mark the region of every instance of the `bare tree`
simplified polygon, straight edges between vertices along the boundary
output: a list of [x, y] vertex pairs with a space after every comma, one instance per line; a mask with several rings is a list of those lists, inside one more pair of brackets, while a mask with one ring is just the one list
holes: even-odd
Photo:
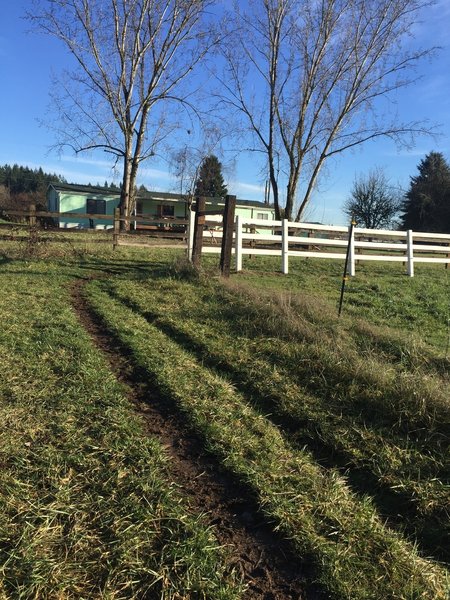
[[39, 0], [29, 18], [41, 30], [56, 37], [63, 42], [75, 61], [76, 68], [59, 82], [55, 99], [60, 119], [60, 144], [70, 146], [77, 152], [102, 148], [123, 164], [122, 192], [120, 205], [123, 216], [129, 216], [133, 207], [136, 178], [140, 163], [154, 154], [158, 145], [170, 130], [168, 105], [175, 103], [187, 111], [197, 111], [191, 102], [192, 89], [182, 89], [185, 80], [215, 41], [211, 28], [206, 22], [206, 9], [212, 4], [212, 0], [43, 0]]
[[398, 188], [392, 186], [382, 169], [378, 168], [373, 170], [366, 176], [360, 176], [354, 181], [350, 196], [344, 204], [343, 210], [350, 218], [354, 217], [358, 225], [370, 229], [377, 229], [390, 226], [392, 225], [401, 208], [401, 194]]
[[222, 100], [243, 117], [256, 142], [250, 149], [263, 152], [267, 158], [276, 214], [280, 215], [280, 179], [286, 182], [285, 217], [300, 220], [309, 201], [325, 162], [331, 157], [372, 139], [387, 136], [397, 141], [411, 141], [411, 136], [428, 131], [422, 123], [405, 123], [395, 117], [380, 114], [383, 103], [397, 90], [415, 81], [412, 70], [419, 60], [430, 54], [431, 50], [412, 49], [407, 40], [427, 0], [249, 0], [247, 9], [235, 8], [234, 29], [224, 51], [227, 66], [224, 76], [220, 78]]

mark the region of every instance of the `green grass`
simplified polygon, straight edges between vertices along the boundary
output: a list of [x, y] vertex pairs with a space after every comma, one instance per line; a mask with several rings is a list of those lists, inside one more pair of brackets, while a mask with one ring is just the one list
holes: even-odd
[[148, 436], [115, 377], [80, 325], [70, 305], [69, 289], [74, 277], [83, 277], [84, 270], [77, 266], [31, 261], [3, 264], [0, 276], [2, 289], [8, 292], [1, 296], [2, 327], [0, 333], [2, 376], [0, 386], [0, 423], [2, 444], [0, 454], [0, 597], [7, 598], [237, 598], [240, 594], [212, 530], [204, 524], [201, 515], [193, 515], [173, 484], [167, 459], [158, 441]]
[[[89, 287], [92, 304], [107, 326], [129, 349], [135, 362], [146, 371], [161, 393], [176, 401], [193, 429], [201, 433], [211, 451], [220, 457], [225, 466], [241, 478], [258, 497], [262, 507], [283, 533], [292, 540], [300, 555], [306, 555], [314, 560], [322, 585], [337, 598], [371, 598], [376, 585], [381, 598], [445, 598], [447, 589], [445, 571], [418, 556], [413, 546], [383, 525], [369, 499], [356, 496], [335, 469], [322, 469], [308, 451], [295, 448], [283, 437], [278, 428], [241, 393], [236, 390], [234, 382], [208, 367], [209, 347], [205, 346], [202, 359], [185, 348], [162, 328], [158, 315], [171, 315], [176, 304], [175, 318], [180, 322], [190, 318], [199, 302], [194, 291], [198, 289], [204, 303], [212, 295], [211, 287], [197, 282], [192, 286], [183, 305], [177, 292], [178, 283], [172, 279], [169, 290], [164, 282], [160, 283], [159, 314], [155, 316], [155, 304], [151, 304], [147, 315], [135, 305], [130, 307], [129, 299], [139, 297], [138, 287], [118, 284], [119, 298], [110, 297], [111, 286], [99, 281]], [[146, 305], [157, 287], [154, 280], [145, 288], [141, 301]], [[208, 335], [208, 326], [197, 321], [197, 328]], [[127, 287], [128, 300], [123, 296]]]
[[[450, 333], [450, 273], [441, 265], [416, 264], [415, 269], [415, 277], [409, 278], [405, 273], [405, 267], [400, 263], [373, 263], [361, 262], [356, 268], [356, 276], [349, 279], [345, 290], [343, 313], [353, 319], [363, 319], [373, 324], [406, 332], [417, 337], [436, 348], [440, 353], [448, 354]], [[306, 259], [291, 259], [290, 264], [290, 274], [286, 277], [280, 273], [280, 260], [274, 258], [258, 257], [253, 259], [245, 258], [243, 265], [245, 270], [233, 279], [249, 283], [254, 288], [270, 288], [287, 294], [300, 292], [325, 299], [337, 309], [342, 279], [343, 266], [340, 261], [334, 261]]]
[[[140, 284], [116, 283], [114, 293], [122, 301], [131, 305], [183, 346], [195, 352], [200, 360], [229, 374], [231, 380], [245, 389], [259, 408], [270, 413], [285, 431], [291, 432], [290, 439], [299, 445], [316, 440], [344, 455], [349, 464], [370, 470], [379, 483], [406, 497], [424, 514], [445, 512], [450, 500], [449, 490], [444, 489], [438, 475], [443, 469], [443, 449], [447, 441], [445, 430], [448, 426], [448, 388], [439, 387], [439, 381], [425, 384], [419, 374], [405, 382], [402, 371], [391, 366], [391, 376], [380, 378], [380, 372], [386, 371], [386, 363], [366, 355], [362, 357], [341, 345], [339, 360], [343, 368], [337, 362], [334, 340], [326, 340], [322, 332], [318, 342], [308, 330], [303, 336], [298, 328], [289, 342], [268, 336], [261, 321], [256, 334], [253, 319], [245, 320], [251, 314], [260, 321], [264, 318], [264, 305], [253, 297], [251, 308], [240, 296], [213, 285], [201, 287], [172, 281], [148, 288]], [[416, 395], [407, 394], [412, 388]]]
[[115, 597], [238, 598], [241, 591], [228, 574], [227, 560], [199, 515], [192, 515], [172, 484], [166, 458], [156, 439], [148, 439], [117, 381], [76, 320], [68, 300], [72, 280], [107, 275], [87, 285], [88, 300], [106, 328], [127, 349], [130, 358], [166, 400], [176, 405], [190, 427], [230, 473], [237, 477], [298, 554], [314, 564], [317, 580], [333, 599], [445, 599], [449, 592], [448, 570], [436, 560], [448, 557], [449, 453], [448, 284], [443, 268], [418, 267], [412, 281], [400, 273], [401, 267], [360, 266], [347, 288], [343, 318], [336, 318], [342, 265], [309, 260], [292, 260], [288, 278], [274, 272], [279, 266], [274, 259], [245, 259], [246, 270], [226, 283], [215, 279], [216, 258], [205, 258], [205, 274], [199, 276], [180, 261], [181, 252], [169, 250], [112, 249], [77, 235], [76, 243], [10, 242], [0, 247], [0, 278], [9, 295], [1, 301], [5, 324], [0, 336], [0, 356], [7, 368], [0, 390], [4, 445], [0, 452], [0, 531], [1, 597]]

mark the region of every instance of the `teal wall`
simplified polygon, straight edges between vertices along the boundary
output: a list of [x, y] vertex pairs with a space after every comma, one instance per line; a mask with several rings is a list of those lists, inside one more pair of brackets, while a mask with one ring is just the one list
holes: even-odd
[[244, 217], [257, 218], [262, 218], [257, 215], [262, 214], [268, 214], [268, 220], [275, 220], [275, 213], [273, 209], [264, 207], [242, 206], [237, 205], [235, 213], [236, 215], [240, 215]]
[[[239, 201], [237, 199], [237, 206], [236, 204], [235, 214], [243, 217], [252, 218], [261, 218], [265, 219], [266, 218], [259, 215], [267, 215], [267, 220], [275, 220], [275, 213], [274, 209], [263, 205], [259, 206], [239, 205]], [[210, 210], [216, 207], [220, 209], [224, 208], [224, 203], [220, 203], [206, 202], [206, 210]], [[272, 231], [268, 229], [261, 228], [255, 227], [255, 233], [269, 233]]]
[[174, 206], [174, 218], [181, 219], [186, 219], [186, 203], [183, 201], [176, 201], [167, 199], [138, 199], [138, 203], [142, 206], [142, 214], [147, 215], [151, 215], [155, 217], [159, 216], [158, 207], [161, 205]]
[[[87, 210], [87, 199], [106, 200], [106, 215], [114, 215], [114, 209], [119, 205], [120, 197], [117, 195], [110, 195], [86, 193], [64, 192], [60, 190], [57, 194], [59, 199], [59, 208], [58, 212], [65, 213], [63, 212], [86, 214]], [[89, 228], [90, 224], [89, 218], [59, 217], [60, 227], [67, 228], [76, 227]], [[113, 219], [94, 219], [94, 227], [100, 229], [108, 228], [113, 226]], [[49, 203], [51, 196], [49, 194]], [[49, 204], [49, 210], [51, 209]]]
[[[63, 190], [50, 186], [47, 195], [48, 210], [63, 213], [72, 213], [87, 214], [87, 199], [106, 201], [106, 214], [112, 216], [115, 208], [119, 206], [120, 198], [119, 194], [103, 193], [97, 190], [89, 191]], [[181, 219], [187, 218], [186, 201], [169, 198], [152, 198], [150, 199], [138, 199], [141, 214], [158, 217], [160, 213], [158, 207], [161, 205], [174, 206], [174, 218]], [[259, 218], [261, 214], [267, 214], [270, 221], [275, 218], [274, 209], [262, 205], [257, 207], [237, 204], [236, 214], [246, 217]], [[59, 222], [60, 227], [67, 228], [90, 228], [90, 221], [89, 217], [60, 217]], [[100, 229], [108, 228], [113, 226], [113, 219], [94, 219], [94, 227]], [[216, 208], [221, 210], [225, 207], [223, 202], [206, 201], [206, 210], [212, 210]], [[143, 224], [153, 224], [151, 219]]]

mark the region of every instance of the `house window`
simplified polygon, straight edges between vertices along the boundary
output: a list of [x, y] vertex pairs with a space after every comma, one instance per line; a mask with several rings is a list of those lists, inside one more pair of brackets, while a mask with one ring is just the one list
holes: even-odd
[[143, 201], [141, 200], [136, 200], [136, 209], [135, 213], [138, 215], [142, 215], [143, 213]]
[[256, 218], [259, 219], [264, 220], [268, 220], [269, 215], [267, 214], [269, 213], [257, 213]]
[[106, 214], [106, 200], [91, 199], [87, 199], [86, 204], [86, 214], [97, 214], [102, 215]]
[[158, 216], [165, 217], [174, 217], [175, 209], [174, 205], [158, 205]]

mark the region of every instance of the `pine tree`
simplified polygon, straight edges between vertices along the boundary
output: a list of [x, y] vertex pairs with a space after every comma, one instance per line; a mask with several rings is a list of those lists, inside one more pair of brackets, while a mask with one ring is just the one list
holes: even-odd
[[16, 164], [12, 165], [6, 164], [0, 167], [0, 184], [6, 185], [11, 194], [30, 193], [36, 193], [45, 194], [48, 184], [52, 182], [66, 183], [65, 178], [58, 175], [44, 172], [42, 168], [34, 169], [24, 166], [20, 166]]
[[228, 191], [222, 175], [222, 165], [216, 156], [210, 155], [205, 158], [201, 164], [198, 177], [195, 186], [195, 196], [197, 197], [201, 196], [213, 198], [223, 198], [227, 195]]
[[3, 185], [7, 191], [7, 201], [10, 207], [18, 208], [22, 208], [31, 202], [35, 204], [41, 209], [46, 209], [46, 191], [49, 183], [53, 182], [66, 183], [65, 178], [56, 174], [45, 173], [42, 168], [36, 169], [15, 164], [13, 166], [6, 164], [0, 167], [0, 185]]
[[450, 232], [450, 167], [441, 152], [430, 152], [418, 165], [419, 175], [411, 177], [410, 187], [406, 195], [403, 204], [402, 228], [419, 231], [438, 232]]

